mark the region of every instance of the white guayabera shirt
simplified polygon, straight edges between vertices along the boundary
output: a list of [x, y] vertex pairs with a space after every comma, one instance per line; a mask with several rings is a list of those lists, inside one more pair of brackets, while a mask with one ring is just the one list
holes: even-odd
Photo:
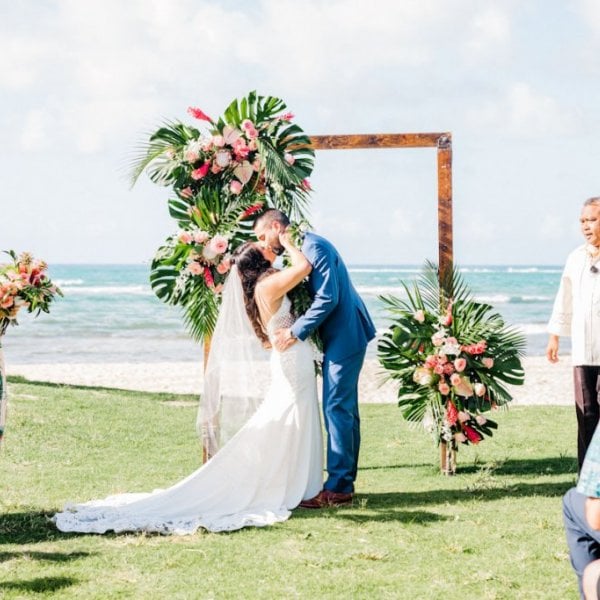
[[554, 305], [552, 315], [548, 325], [548, 333], [560, 336], [572, 336], [572, 362], [574, 366], [589, 365], [596, 366], [600, 365], [600, 255], [593, 257], [590, 251], [592, 247], [583, 245], [571, 252], [567, 259]]

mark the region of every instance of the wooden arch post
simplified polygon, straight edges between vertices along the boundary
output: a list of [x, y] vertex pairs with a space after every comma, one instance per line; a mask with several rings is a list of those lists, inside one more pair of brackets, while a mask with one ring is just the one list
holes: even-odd
[[[375, 134], [339, 135], [310, 136], [310, 140], [315, 150], [370, 149], [437, 147], [438, 212], [438, 248], [439, 280], [441, 286], [452, 280], [450, 276], [453, 266], [453, 223], [452, 200], [452, 140], [451, 133]], [[456, 467], [455, 446], [442, 441], [440, 445], [440, 467], [443, 474], [449, 475], [454, 473]], [[452, 290], [445, 290], [451, 296]]]

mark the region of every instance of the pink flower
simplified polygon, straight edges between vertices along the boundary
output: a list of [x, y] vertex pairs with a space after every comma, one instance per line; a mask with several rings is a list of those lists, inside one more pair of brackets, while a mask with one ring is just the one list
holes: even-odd
[[224, 286], [222, 285], [224, 284], [218, 284], [214, 289], [214, 293], [218, 294], [222, 292]]
[[482, 383], [479, 382], [474, 384], [474, 391], [476, 395], [480, 397], [485, 395], [486, 391], [486, 386]]
[[491, 369], [492, 368], [494, 364], [494, 360], [492, 358], [488, 357], [484, 357], [483, 359], [482, 357], [482, 363], [487, 369]]
[[482, 415], [477, 415], [475, 418], [477, 423], [481, 426], [485, 425], [487, 423], [487, 419]]
[[255, 129], [255, 125], [248, 119], [244, 119], [241, 124], [242, 129], [246, 131], [253, 129]]
[[224, 253], [227, 249], [229, 243], [228, 239], [221, 235], [217, 234], [212, 239], [210, 243], [211, 248], [215, 253], [220, 254]]
[[425, 315], [423, 310], [418, 310], [413, 314], [413, 318], [419, 322], [419, 323], [423, 323], [425, 320]]
[[432, 369], [437, 365], [438, 361], [438, 357], [434, 355], [430, 355], [426, 357], [425, 362], [425, 366], [428, 368]]
[[189, 186], [185, 188], [180, 190], [180, 196], [184, 198], [189, 199], [193, 197], [193, 192], [192, 190]]
[[184, 159], [189, 163], [195, 163], [199, 158], [199, 153], [193, 150], [189, 150], [184, 153]]
[[438, 364], [435, 365], [433, 369], [434, 373], [440, 375], [444, 374], [444, 367], [443, 365], [438, 363]]
[[302, 180], [302, 187], [307, 191], [312, 191], [312, 187], [308, 179], [306, 178]]
[[467, 364], [466, 359], [462, 358], [458, 358], [454, 360], [454, 366], [457, 372], [461, 372], [465, 369]]
[[259, 157], [258, 157], [253, 161], [252, 166], [254, 172], [258, 172], [261, 170], [262, 166], [262, 164]]
[[247, 137], [251, 140], [254, 140], [259, 137], [257, 136], [259, 135], [257, 130], [253, 128], [252, 129], [248, 129], [246, 132]]
[[213, 163], [210, 170], [211, 173], [216, 174], [220, 173], [223, 169], [218, 165], [219, 164]]
[[257, 212], [262, 209], [263, 205], [263, 203], [257, 203], [253, 205], [252, 205], [246, 209], [242, 215], [242, 218], [246, 218]]
[[463, 433], [459, 432], [454, 434], [454, 440], [459, 443], [465, 443], [467, 440], [466, 436]]
[[459, 411], [458, 414], [458, 420], [462, 423], [467, 422], [469, 419], [470, 421], [471, 416], [468, 412], [464, 411]]
[[295, 162], [295, 157], [290, 153], [285, 153], [284, 155], [284, 159], [290, 166], [294, 164]]
[[220, 263], [218, 264], [216, 268], [218, 273], [222, 275], [223, 275], [229, 271], [230, 267], [230, 262], [227, 258]]
[[448, 384], [444, 382], [442, 382], [438, 385], [438, 389], [440, 393], [445, 396], [449, 394], [450, 392], [450, 388]]
[[199, 230], [194, 232], [193, 237], [195, 243], [198, 244], [202, 244], [206, 242], [209, 238], [209, 234], [208, 233], [204, 231]]
[[184, 244], [190, 244], [193, 239], [192, 234], [186, 231], [181, 231], [178, 236], [178, 241]]
[[456, 373], [455, 373], [451, 375], [450, 380], [451, 384], [454, 386], [456, 386], [460, 384], [461, 382], [461, 376]]
[[208, 172], [210, 167], [210, 163], [209, 162], [205, 162], [202, 166], [192, 171], [191, 175], [192, 179], [197, 180], [201, 179], [206, 176]]
[[187, 112], [196, 119], [203, 120], [210, 122], [212, 122], [212, 119], [204, 113], [201, 109], [194, 107], [189, 107]]
[[203, 267], [198, 262], [194, 261], [188, 265], [188, 271], [194, 275], [201, 275], [203, 272]]
[[458, 419], [458, 411], [456, 407], [452, 401], [448, 400], [446, 404], [446, 419], [449, 425], [451, 426], [455, 425]]
[[223, 136], [221, 135], [214, 135], [212, 138], [212, 142], [215, 147], [217, 147], [221, 148], [225, 145], [225, 141]]
[[215, 162], [219, 167], [224, 168], [230, 164], [231, 160], [231, 155], [229, 151], [224, 149], [217, 151], [215, 158]]
[[243, 138], [239, 138], [234, 141], [233, 146], [233, 150], [236, 157], [239, 160], [246, 159], [250, 151], [244, 139]]
[[447, 375], [451, 375], [453, 372], [454, 374], [454, 367], [453, 363], [449, 362], [445, 364], [444, 365], [444, 374]]
[[295, 115], [290, 112], [288, 112], [281, 115], [275, 117], [275, 119], [280, 120], [289, 121], [293, 119]]
[[442, 345], [444, 342], [445, 337], [445, 333], [442, 331], [438, 331], [432, 336], [431, 340], [434, 346], [438, 347]]
[[231, 193], [235, 195], [239, 195], [241, 192], [243, 187], [242, 183], [234, 179], [234, 180], [231, 181], [230, 185], [230, 189]]
[[13, 305], [14, 301], [12, 297], [10, 296], [9, 296], [5, 298], [0, 302], [0, 307], [4, 309], [8, 309], [9, 308]]

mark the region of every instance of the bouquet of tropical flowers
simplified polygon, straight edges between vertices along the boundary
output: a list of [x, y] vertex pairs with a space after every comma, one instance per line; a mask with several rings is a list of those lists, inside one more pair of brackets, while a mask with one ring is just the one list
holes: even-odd
[[35, 259], [31, 254], [24, 252], [18, 256], [13, 250], [5, 252], [11, 257], [11, 262], [4, 264], [0, 264], [0, 444], [3, 439], [5, 430], [7, 406], [7, 395], [6, 378], [2, 346], [2, 337], [6, 332], [9, 325], [18, 325], [17, 318], [19, 311], [23, 308], [37, 316], [42, 312], [48, 313], [50, 305], [57, 295], [62, 296], [62, 291], [46, 276], [47, 264], [43, 261]]
[[31, 254], [25, 252], [17, 256], [13, 250], [4, 252], [10, 256], [11, 260], [8, 264], [0, 264], [0, 335], [4, 334], [9, 324], [17, 325], [17, 316], [20, 310], [24, 308], [31, 313], [49, 312], [49, 306], [57, 295], [62, 296], [60, 289], [50, 281], [46, 274], [47, 264], [43, 261], [35, 259]]
[[437, 266], [429, 262], [420, 277], [412, 287], [403, 284], [408, 299], [402, 300], [392, 296], [382, 297], [392, 318], [391, 328], [380, 339], [378, 347], [379, 360], [390, 378], [399, 382], [398, 397], [403, 416], [409, 421], [420, 422], [432, 433], [437, 441], [449, 443], [454, 447], [460, 444], [477, 444], [486, 436], [491, 436], [498, 424], [488, 417], [490, 411], [509, 402], [512, 398], [505, 384], [520, 385], [525, 381], [520, 359], [525, 349], [525, 339], [521, 333], [506, 325], [500, 315], [488, 304], [475, 301], [456, 269], [445, 281], [439, 282]]
[[311, 187], [307, 178], [313, 169], [314, 153], [309, 140], [300, 127], [292, 123], [293, 117], [282, 100], [272, 97], [264, 97], [252, 92], [246, 97], [232, 102], [219, 119], [213, 120], [199, 108], [191, 107], [187, 110], [193, 118], [205, 124], [205, 130], [179, 122], [169, 122], [152, 134], [133, 163], [132, 178], [134, 183], [144, 170], [155, 183], [172, 187], [174, 195], [169, 201], [169, 213], [177, 222], [179, 231], [169, 237], [156, 253], [150, 278], [155, 293], [163, 301], [184, 306], [186, 323], [195, 339], [211, 336], [218, 312], [219, 294], [229, 269], [231, 253], [251, 236], [251, 226], [258, 212], [268, 207], [278, 208], [294, 219], [303, 219]]

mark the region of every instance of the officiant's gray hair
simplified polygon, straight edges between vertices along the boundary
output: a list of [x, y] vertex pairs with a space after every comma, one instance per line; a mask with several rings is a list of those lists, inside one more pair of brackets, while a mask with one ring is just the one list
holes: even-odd
[[592, 197], [588, 199], [584, 202], [584, 206], [595, 205], [600, 205], [600, 196], [596, 197]]
[[254, 230], [259, 224], [263, 224], [267, 226], [274, 222], [278, 222], [285, 227], [289, 226], [290, 221], [287, 215], [278, 209], [270, 208], [263, 213], [254, 221], [253, 228]]

